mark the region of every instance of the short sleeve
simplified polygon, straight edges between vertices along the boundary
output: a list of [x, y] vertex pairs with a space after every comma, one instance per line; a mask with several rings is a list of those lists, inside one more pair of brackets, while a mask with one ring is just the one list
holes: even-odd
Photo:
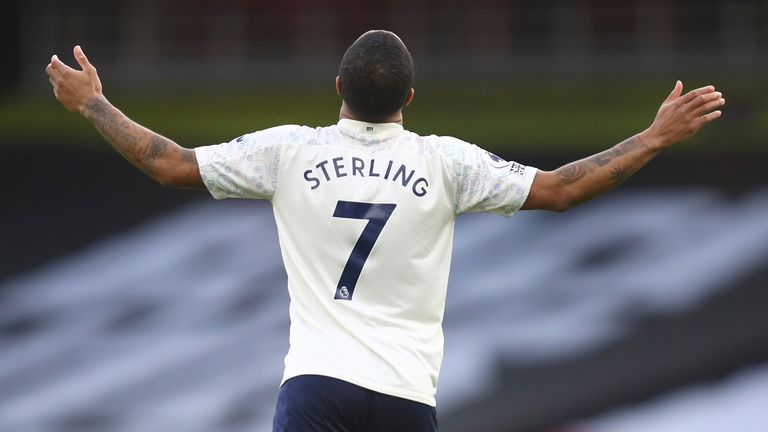
[[454, 187], [454, 210], [456, 214], [476, 212], [486, 212], [510, 216], [521, 208], [527, 197], [538, 169], [513, 162], [509, 162], [475, 145], [450, 137], [439, 137], [439, 148]]
[[215, 199], [234, 198], [271, 199], [277, 186], [281, 155], [286, 145], [300, 141], [306, 127], [289, 125], [276, 127], [244, 135], [226, 143], [195, 148], [200, 174], [207, 189]]

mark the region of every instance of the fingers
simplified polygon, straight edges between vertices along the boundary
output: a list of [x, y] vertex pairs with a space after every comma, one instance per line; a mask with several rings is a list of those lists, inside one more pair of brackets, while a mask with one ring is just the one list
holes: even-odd
[[683, 104], [685, 104], [693, 100], [697, 97], [704, 94], [711, 93], [715, 91], [715, 87], [711, 85], [703, 87], [691, 91], [679, 98], [678, 101]]
[[64, 74], [58, 69], [55, 60], [57, 58], [54, 54], [51, 59], [51, 61], [46, 67], [45, 71], [49, 77], [49, 81], [54, 88], [55, 88], [58, 81], [62, 79]]
[[54, 74], [59, 73], [64, 73], [67, 71], [61, 66], [64, 66], [62, 62], [58, 59], [57, 55], [53, 54], [50, 61], [51, 69]]
[[55, 55], [53, 55], [49, 63], [46, 68], [46, 73], [51, 77], [57, 72], [54, 65], [54, 61]]
[[73, 53], [76, 60], [83, 70], [91, 74], [95, 72], [95, 68], [91, 65], [80, 45], [76, 45], [73, 49]]
[[664, 102], [671, 102], [680, 97], [683, 87], [682, 81], [678, 80], [669, 96], [666, 98]]
[[682, 107], [683, 111], [689, 112], [698, 110], [701, 106], [707, 104], [712, 101], [722, 98], [722, 93], [718, 91], [714, 92], [701, 94], [694, 98]]
[[48, 75], [50, 84], [54, 87], [54, 90], [56, 88], [57, 80], [61, 80], [61, 74], [58, 73], [54, 67], [53, 62], [53, 58], [52, 58], [50, 63], [46, 66], [45, 70], [47, 75]]
[[697, 118], [697, 129], [705, 124], [715, 120], [722, 116], [722, 112], [719, 110], [717, 110]]
[[707, 120], [701, 122], [700, 118], [711, 111], [725, 105], [725, 100], [722, 96], [722, 92], [714, 91], [714, 86], [706, 86], [690, 92], [678, 100], [685, 105], [680, 107], [683, 112], [693, 114], [692, 118], [699, 127], [705, 123], [719, 117], [720, 114], [714, 117], [706, 117]]
[[726, 100], [720, 96], [722, 95], [717, 92], [716, 91], [717, 97], [713, 98], [707, 98], [712, 100], [710, 100], [697, 106], [692, 109], [697, 118], [700, 116], [724, 105]]
[[[70, 67], [64, 63], [54, 54], [51, 58], [50, 62], [46, 67], [46, 72], [52, 79], [59, 79], [66, 76], [72, 72], [77, 72], [77, 70]], [[94, 75], [96, 72], [95, 68], [90, 64], [81, 47], [78, 45], [74, 47], [73, 52], [76, 60], [83, 70], [90, 75]]]
[[75, 70], [60, 61], [57, 55], [52, 55], [51, 61], [52, 71], [56, 74], [65, 75], [71, 72], [74, 72]]

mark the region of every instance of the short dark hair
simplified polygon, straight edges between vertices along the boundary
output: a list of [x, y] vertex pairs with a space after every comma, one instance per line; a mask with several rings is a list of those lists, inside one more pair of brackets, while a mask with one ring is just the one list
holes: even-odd
[[341, 94], [343, 99], [354, 114], [365, 120], [374, 122], [384, 120], [402, 108], [412, 87], [414, 78], [414, 67], [411, 55], [401, 40], [392, 32], [381, 30], [375, 30], [364, 33], [347, 49], [341, 61], [339, 72], [341, 83]]

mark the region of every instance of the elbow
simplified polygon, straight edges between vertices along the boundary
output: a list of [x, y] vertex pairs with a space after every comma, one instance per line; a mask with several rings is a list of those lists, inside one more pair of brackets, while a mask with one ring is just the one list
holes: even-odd
[[550, 210], [560, 213], [563, 213], [573, 208], [578, 204], [578, 200], [570, 193], [566, 191], [560, 191], [551, 202]]
[[542, 171], [537, 173], [526, 201], [523, 208], [530, 210], [542, 210], [558, 212], [564, 212], [572, 208], [579, 203], [578, 191], [573, 189], [570, 184], [565, 184], [561, 177], [554, 171], [546, 172]]
[[563, 213], [567, 211], [573, 207], [569, 204], [565, 203], [558, 203], [558, 204], [549, 209], [554, 212]]
[[165, 174], [157, 174], [151, 177], [164, 188], [177, 188], [181, 187], [180, 182], [174, 176]]
[[557, 202], [549, 209], [555, 212], [562, 213], [563, 213], [573, 208], [572, 204], [568, 202]]
[[152, 166], [151, 177], [162, 186], [166, 188], [200, 188], [203, 186], [195, 156], [193, 150], [184, 149], [179, 153], [175, 154], [158, 161]]
[[147, 173], [158, 183], [165, 188], [178, 188], [183, 186], [184, 177], [183, 176], [184, 172], [179, 168], [178, 164], [170, 163], [166, 161], [158, 161], [153, 164], [151, 171]]
[[167, 180], [169, 179], [155, 177], [154, 180], [161, 186], [165, 188], [173, 188], [172, 183], [172, 181]]
[[558, 212], [564, 212], [574, 207], [577, 203], [575, 199], [568, 193], [559, 188], [558, 188], [547, 191], [544, 191], [540, 189], [534, 194], [530, 194], [522, 208], [526, 210], [542, 210]]

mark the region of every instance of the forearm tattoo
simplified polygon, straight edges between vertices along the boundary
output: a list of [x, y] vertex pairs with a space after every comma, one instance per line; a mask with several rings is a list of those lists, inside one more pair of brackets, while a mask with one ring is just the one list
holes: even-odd
[[632, 175], [632, 172], [620, 167], [612, 168], [611, 175], [611, 179], [614, 185], [618, 185], [622, 183]]
[[[156, 163], [170, 151], [177, 147], [172, 141], [140, 126], [130, 120], [116, 109], [101, 99], [95, 99], [86, 104], [86, 116], [103, 137], [108, 141], [116, 151], [137, 167], [149, 175], [153, 175]], [[194, 156], [191, 151], [182, 151], [182, 156], [185, 161], [194, 162]]]
[[566, 185], [571, 184], [579, 180], [587, 173], [593, 169], [588, 162], [584, 160], [580, 160], [569, 164], [562, 167], [556, 171], [561, 181], [561, 183]]
[[645, 145], [642, 140], [636, 137], [632, 137], [607, 150], [597, 154], [589, 158], [593, 163], [601, 167], [606, 165], [613, 161], [616, 158], [632, 152], [645, 147]]
[[[562, 184], [569, 185], [578, 181], [587, 174], [599, 168], [605, 167], [624, 155], [646, 148], [646, 146], [639, 137], [631, 137], [612, 148], [585, 159], [568, 164], [556, 170]], [[610, 179], [614, 186], [622, 183], [636, 171], [644, 162], [637, 167], [616, 166], [611, 168], [610, 175]]]
[[118, 120], [118, 118], [115, 114], [115, 109], [99, 99], [94, 99], [86, 104], [86, 108], [87, 116], [97, 130], [120, 152], [120, 148], [135, 145], [138, 137], [132, 133], [125, 123]]

